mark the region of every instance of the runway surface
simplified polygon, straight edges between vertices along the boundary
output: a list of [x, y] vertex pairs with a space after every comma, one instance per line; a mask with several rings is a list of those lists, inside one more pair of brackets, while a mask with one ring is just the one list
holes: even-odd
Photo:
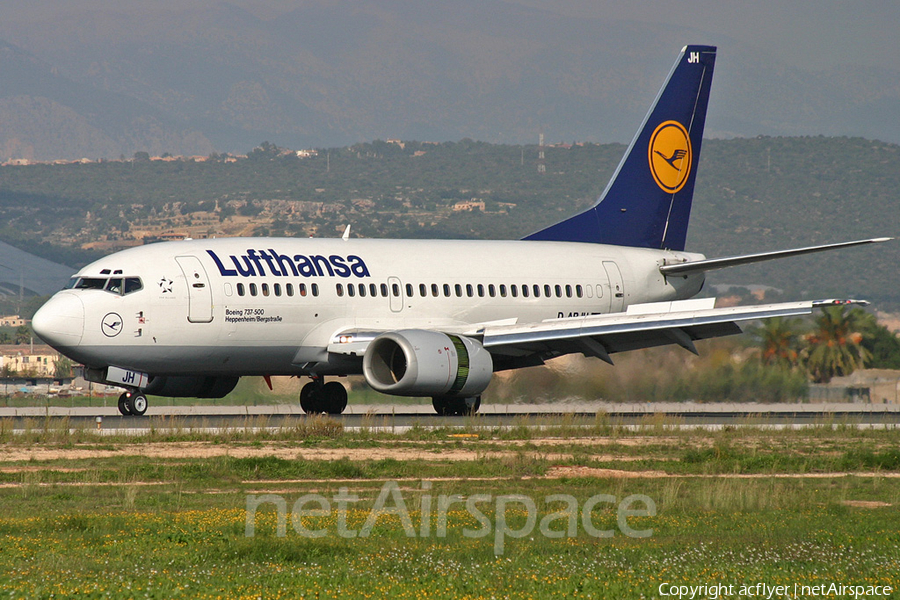
[[[654, 425], [719, 427], [748, 425], [785, 427], [836, 424], [867, 426], [890, 426], [900, 424], [900, 405], [874, 404], [701, 404], [685, 403], [635, 404], [584, 403], [580, 404], [559, 403], [534, 405], [485, 405], [477, 415], [466, 417], [438, 417], [428, 405], [351, 405], [345, 414], [328, 417], [339, 421], [347, 429], [370, 428], [449, 427], [538, 427], [558, 424], [591, 426], [599, 422], [624, 426]], [[232, 428], [280, 428], [297, 426], [309, 419], [297, 405], [282, 404], [262, 406], [152, 406], [144, 417], [121, 416], [115, 407], [50, 407], [0, 408], [0, 425], [18, 431], [50, 428], [100, 429], [105, 432], [138, 433], [154, 429], [193, 429], [210, 430]]]

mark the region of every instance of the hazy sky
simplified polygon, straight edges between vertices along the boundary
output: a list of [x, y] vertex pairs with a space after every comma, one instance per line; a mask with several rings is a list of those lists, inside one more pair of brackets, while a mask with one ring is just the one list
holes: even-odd
[[806, 67], [821, 68], [836, 64], [859, 64], [897, 67], [900, 59], [900, 3], [896, 0], [765, 0], [745, 1], [723, 0], [658, 0], [631, 2], [600, 2], [596, 0], [508, 0], [516, 3], [570, 15], [580, 15], [666, 24], [676, 24], [730, 37], [768, 49], [786, 63]]
[[[98, 99], [107, 91], [137, 98], [200, 131], [222, 149], [237, 150], [264, 138], [287, 145], [351, 143], [355, 140], [402, 136], [439, 140], [471, 137], [488, 141], [521, 143], [542, 129], [554, 140], [628, 141], [679, 47], [687, 43], [718, 45], [717, 71], [706, 134], [711, 137], [770, 135], [857, 135], [900, 144], [900, 0], [651, 0], [626, 3], [603, 0], [33, 0], [0, 2], [0, 39], [25, 49], [62, 77], [90, 87]], [[4, 95], [30, 95], [35, 84], [23, 74], [20, 89], [8, 78]], [[50, 94], [53, 100], [69, 107], [81, 96]], [[90, 102], [73, 108], [89, 120], [95, 117]], [[91, 122], [93, 127], [126, 127], [121, 123]], [[219, 129], [210, 130], [210, 115]]]
[[[896, 0], [675, 0], [655, 0], [632, 2], [616, 2], [601, 0], [503, 0], [507, 2], [572, 16], [585, 16], [663, 24], [674, 24], [694, 29], [698, 33], [709, 33], [715, 38], [726, 36], [767, 49], [786, 63], [805, 67], [822, 68], [836, 64], [854, 64], [897, 67], [900, 61], [900, 3]], [[221, 4], [223, 0], [30, 0], [26, 2], [0, 2], [0, 19], [43, 19], [49, 15], [98, 9], [140, 11], [179, 10]], [[265, 19], [309, 3], [333, 4], [336, 0], [229, 0], [230, 4], [240, 6]], [[445, 5], [452, 5], [453, 0], [438, 0]], [[707, 43], [719, 43], [720, 39], [711, 39]]]

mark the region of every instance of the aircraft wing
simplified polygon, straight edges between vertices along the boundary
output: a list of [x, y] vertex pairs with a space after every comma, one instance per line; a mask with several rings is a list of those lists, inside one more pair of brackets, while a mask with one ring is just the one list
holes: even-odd
[[[749, 306], [714, 308], [715, 298], [678, 301], [632, 305], [624, 312], [545, 320], [537, 323], [496, 322], [484, 323], [468, 329], [442, 331], [479, 339], [494, 358], [496, 370], [541, 364], [544, 360], [570, 353], [581, 353], [599, 358], [612, 364], [610, 355], [619, 352], [672, 344], [676, 344], [696, 354], [693, 341], [742, 333], [739, 322], [778, 317], [809, 315], [815, 308], [849, 304], [866, 305], [864, 300], [827, 300], [805, 301]], [[363, 356], [370, 342], [385, 331], [344, 330], [336, 334], [328, 345], [327, 352], [359, 357]]]
[[786, 317], [810, 314], [814, 308], [843, 304], [866, 304], [862, 301], [842, 300], [805, 301], [763, 305], [714, 308], [715, 298], [635, 305], [629, 307], [627, 312], [547, 320], [539, 323], [492, 326], [486, 326], [478, 334], [483, 344], [497, 359], [497, 367], [502, 369], [507, 361], [511, 366], [522, 366], [518, 359], [536, 356], [547, 358], [577, 352], [596, 357], [612, 364], [611, 353], [671, 344], [676, 344], [696, 354], [693, 341], [742, 333], [738, 322], [782, 316]]

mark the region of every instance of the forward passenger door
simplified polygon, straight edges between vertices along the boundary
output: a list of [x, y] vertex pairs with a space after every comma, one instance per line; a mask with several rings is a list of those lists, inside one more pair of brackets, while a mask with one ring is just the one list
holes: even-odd
[[189, 302], [187, 320], [193, 323], [208, 323], [213, 320], [212, 307], [212, 294], [208, 276], [199, 259], [194, 256], [178, 256], [176, 260], [184, 275], [187, 285]]

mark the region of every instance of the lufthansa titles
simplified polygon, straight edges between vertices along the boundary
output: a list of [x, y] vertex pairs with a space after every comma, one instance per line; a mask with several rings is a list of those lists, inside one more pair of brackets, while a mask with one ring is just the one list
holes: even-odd
[[206, 250], [215, 263], [221, 275], [226, 277], [283, 276], [361, 278], [371, 277], [368, 268], [361, 257], [354, 255], [343, 256], [337, 255], [291, 255], [281, 254], [273, 249], [263, 250], [249, 249], [241, 256], [229, 255], [224, 260], [211, 250]]

